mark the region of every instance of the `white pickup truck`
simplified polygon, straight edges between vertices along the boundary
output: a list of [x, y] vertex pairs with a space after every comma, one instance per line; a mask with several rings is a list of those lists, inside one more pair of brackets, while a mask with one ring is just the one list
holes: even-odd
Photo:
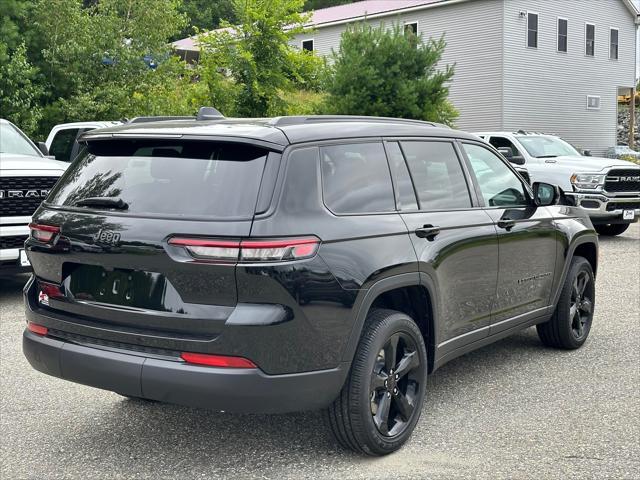
[[574, 204], [583, 208], [588, 214], [598, 234], [611, 236], [621, 234], [640, 217], [640, 165], [618, 159], [604, 158], [582, 155], [572, 146], [557, 136], [523, 131], [516, 132], [480, 132], [476, 134], [495, 147], [512, 163], [526, 167], [531, 182], [543, 182], [557, 184]]
[[65, 170], [68, 164], [49, 158], [14, 125], [6, 120], [0, 118], [0, 274], [10, 274], [30, 271], [30, 266], [22, 248], [29, 234], [29, 225], [32, 215]]

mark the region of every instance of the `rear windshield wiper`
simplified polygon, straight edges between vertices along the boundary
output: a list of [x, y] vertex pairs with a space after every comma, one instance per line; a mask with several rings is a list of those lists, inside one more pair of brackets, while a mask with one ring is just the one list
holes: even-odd
[[120, 198], [114, 197], [88, 197], [83, 199], [79, 200], [72, 205], [76, 206], [99, 207], [118, 209], [121, 210], [128, 210], [129, 205]]

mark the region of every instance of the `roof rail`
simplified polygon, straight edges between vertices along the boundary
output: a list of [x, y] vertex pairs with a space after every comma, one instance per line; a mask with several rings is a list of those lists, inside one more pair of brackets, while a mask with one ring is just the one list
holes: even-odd
[[268, 122], [269, 125], [278, 127], [283, 126], [299, 125], [313, 123], [363, 122], [374, 122], [385, 123], [389, 122], [396, 123], [403, 123], [444, 128], [449, 128], [448, 126], [434, 122], [430, 122], [419, 120], [387, 117], [365, 116], [339, 115], [312, 115], [310, 116], [295, 116], [275, 117]]
[[125, 123], [143, 123], [160, 121], [175, 120], [193, 120], [195, 117], [187, 116], [139, 116], [141, 117], [136, 117], [129, 120]]
[[199, 109], [196, 120], [200, 121], [207, 120], [217, 120], [225, 118], [223, 114], [219, 111], [213, 107], [204, 107], [204, 106]]

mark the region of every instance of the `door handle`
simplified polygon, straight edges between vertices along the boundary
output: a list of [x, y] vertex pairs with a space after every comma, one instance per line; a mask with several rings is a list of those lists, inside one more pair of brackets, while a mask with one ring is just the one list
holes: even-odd
[[440, 233], [440, 227], [435, 226], [428, 224], [422, 227], [415, 230], [415, 234], [420, 238], [425, 238], [429, 241], [433, 241], [436, 236]]
[[517, 223], [513, 220], [507, 219], [503, 219], [505, 220], [499, 220], [497, 223], [498, 227], [502, 228], [508, 231], [512, 229], [515, 225]]

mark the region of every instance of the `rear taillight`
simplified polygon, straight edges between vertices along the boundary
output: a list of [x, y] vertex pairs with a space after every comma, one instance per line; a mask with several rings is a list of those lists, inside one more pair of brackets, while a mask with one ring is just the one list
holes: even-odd
[[229, 356], [206, 354], [183, 352], [180, 356], [185, 362], [198, 365], [227, 368], [249, 368], [254, 369], [258, 367], [251, 361], [242, 357]]
[[44, 326], [36, 324], [32, 322], [28, 322], [27, 325], [27, 329], [31, 332], [40, 335], [44, 336], [48, 334], [48, 328]]
[[313, 257], [316, 253], [321, 241], [315, 237], [308, 237], [285, 239], [253, 240], [245, 240], [237, 241], [175, 237], [169, 240], [169, 244], [184, 247], [192, 257], [207, 260], [250, 263], [259, 262], [298, 260]]
[[46, 243], [52, 243], [58, 233], [60, 232], [60, 228], [58, 226], [44, 225], [32, 223], [29, 226], [32, 238], [41, 242]]

